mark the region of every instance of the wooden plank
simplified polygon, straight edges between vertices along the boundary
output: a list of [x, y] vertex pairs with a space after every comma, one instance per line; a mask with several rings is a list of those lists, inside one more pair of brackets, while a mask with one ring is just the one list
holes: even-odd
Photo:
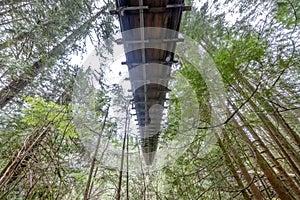
[[115, 41], [118, 45], [123, 44], [132, 44], [149, 43], [161, 43], [178, 42], [183, 42], [184, 40], [184, 38], [169, 38], [163, 39], [165, 38], [157, 39], [152, 39], [142, 40], [144, 41], [140, 40], [125, 40], [124, 42], [124, 40], [120, 38], [120, 39], [115, 40]]
[[166, 7], [153, 7], [143, 6], [125, 7], [119, 7], [118, 9], [109, 11], [111, 15], [119, 15], [123, 16], [125, 13], [128, 14], [135, 14], [139, 13], [140, 8], [145, 10], [145, 13], [166, 13], [170, 12], [171, 9], [180, 9], [180, 11], [190, 11], [192, 7], [190, 6], [186, 6], [182, 4], [172, 4], [170, 5], [166, 5]]
[[135, 62], [129, 63], [125, 61], [121, 62], [122, 65], [131, 65], [135, 66], [140, 65], [151, 65], [151, 63], [166, 65], [168, 65], [178, 63], [178, 61], [177, 60], [169, 61], [169, 62], [157, 60], [150, 60], [152, 61], [147, 61], [147, 63], [141, 63]]

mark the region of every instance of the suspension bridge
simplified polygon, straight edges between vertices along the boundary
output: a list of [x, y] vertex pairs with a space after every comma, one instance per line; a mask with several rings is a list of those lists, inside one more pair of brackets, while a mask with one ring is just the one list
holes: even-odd
[[145, 0], [116, 0], [116, 10], [111, 10], [110, 13], [118, 16], [119, 21], [122, 34], [122, 38], [117, 39], [117, 43], [124, 46], [126, 61], [121, 63], [128, 66], [129, 78], [133, 93], [132, 107], [135, 111], [140, 134], [140, 144], [145, 162], [149, 166], [152, 166], [157, 148], [164, 111], [167, 107], [167, 93], [169, 92], [168, 85], [170, 78], [171, 70], [171, 66], [177, 62], [174, 58], [174, 54], [177, 42], [182, 42], [184, 38], [180, 38], [178, 32], [180, 27], [180, 23], [183, 11], [191, 10], [191, 7], [184, 4], [184, 0], [163, 0], [159, 1]]

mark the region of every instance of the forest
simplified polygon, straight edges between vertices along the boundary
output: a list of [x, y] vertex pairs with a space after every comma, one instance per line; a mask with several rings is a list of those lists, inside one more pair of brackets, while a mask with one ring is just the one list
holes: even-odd
[[173, 65], [163, 120], [154, 165], [148, 166], [141, 154], [141, 144], [136, 124], [135, 111], [131, 102], [132, 92], [129, 87], [127, 67], [121, 64], [125, 59], [122, 45], [115, 44], [121, 36], [119, 18], [110, 11], [116, 10], [116, 1], [74, 0], [0, 0], [0, 200], [23, 199], [71, 200], [76, 199], [189, 200], [262, 199], [300, 200], [300, 0], [186, 0], [185, 5], [191, 6], [191, 10], [183, 12], [179, 32], [185, 41], [177, 44], [175, 57], [178, 62]]

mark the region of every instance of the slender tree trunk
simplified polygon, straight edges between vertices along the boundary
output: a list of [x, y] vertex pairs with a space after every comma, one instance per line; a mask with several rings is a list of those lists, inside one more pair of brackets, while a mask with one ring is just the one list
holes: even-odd
[[241, 190], [242, 196], [243, 194], [244, 199], [250, 199], [249, 195], [245, 189], [245, 187], [242, 181], [237, 172], [233, 163], [227, 150], [222, 141], [217, 134], [216, 135], [218, 139], [218, 143], [224, 155], [226, 164], [230, 170], [234, 177], [238, 185]]
[[[44, 70], [45, 66], [45, 62], [43, 59], [39, 59], [41, 60], [36, 61], [26, 72], [19, 76], [17, 80], [14, 80], [11, 82], [4, 88], [0, 91], [0, 108], [2, 108], [11, 100], [21, 91], [28, 85], [33, 82], [34, 78]], [[100, 15], [104, 13], [106, 8], [103, 8], [102, 10], [97, 13], [82, 25], [59, 44], [52, 49], [46, 56], [46, 58], [51, 59], [55, 58], [56, 59], [60, 56], [64, 54], [69, 47], [82, 37], [91, 26], [92, 22], [96, 20]]]
[[109, 106], [106, 111], [106, 112], [102, 126], [100, 133], [98, 135], [97, 141], [91, 164], [88, 178], [87, 183], [84, 194], [84, 200], [88, 200], [90, 197], [90, 193], [92, 188], [91, 185], [92, 181], [92, 177], [97, 158], [98, 150], [99, 149], [102, 138], [102, 137], [106, 123], [108, 115], [109, 110]]
[[22, 162], [28, 158], [34, 149], [42, 140], [45, 136], [49, 130], [50, 126], [51, 128], [51, 123], [47, 123], [49, 124], [43, 127], [36, 130], [25, 140], [24, 144], [2, 171], [0, 174], [0, 188], [4, 188], [5, 187], [7, 183], [9, 183], [13, 176], [15, 176], [17, 168]]
[[[241, 158], [237, 151], [230, 145], [228, 147], [230, 152], [232, 152], [233, 157], [237, 162], [239, 168], [243, 176], [247, 182], [251, 191], [252, 191], [253, 197], [258, 200], [263, 200], [264, 198], [260, 191], [256, 186], [253, 180], [248, 172], [248, 171]], [[227, 142], [228, 142], [231, 144], [232, 144], [232, 140], [231, 142], [226, 132], [223, 135]]]
[[[296, 186], [294, 182], [291, 178], [286, 171], [278, 161], [272, 153], [264, 143], [255, 131], [247, 122], [243, 115], [239, 112], [238, 111], [237, 115], [246, 128], [254, 139], [255, 143], [257, 143], [258, 146], [262, 148], [262, 152], [264, 152], [277, 170], [278, 170], [279, 174], [283, 175], [289, 187], [293, 188], [294, 191], [299, 191], [297, 192], [298, 194], [300, 198], [300, 192], [298, 188], [300, 187], [300, 185]], [[228, 101], [231, 106], [235, 109], [236, 109], [236, 106], [230, 101]], [[233, 122], [236, 128], [237, 127], [239, 126], [237, 122], [235, 121], [233, 121]]]
[[273, 115], [274, 118], [281, 126], [292, 139], [294, 139], [295, 143], [295, 144], [299, 146], [300, 142], [300, 136], [294, 131], [283, 117], [278, 111], [277, 109]]
[[[290, 180], [288, 184], [292, 185], [295, 190], [292, 191], [291, 192], [289, 188], [285, 186], [278, 176], [274, 171], [269, 165], [266, 159], [262, 156], [262, 152], [259, 152], [257, 147], [252, 143], [248, 136], [235, 119], [233, 118], [231, 122], [238, 132], [238, 134], [237, 135], [241, 137], [241, 139], [245, 141], [249, 146], [254, 153], [256, 160], [257, 158], [257, 163], [260, 167], [260, 169], [261, 169], [268, 179], [273, 188], [281, 199], [295, 199], [293, 194], [298, 193], [297, 189], [295, 189], [295, 187], [297, 188], [294, 183]], [[263, 143], [257, 135], [258, 134], [253, 134], [255, 130], [248, 128], [251, 126], [246, 126], [248, 130], [252, 130], [250, 132], [255, 139], [260, 145], [261, 143], [264, 148], [264, 152], [271, 156], [272, 160], [276, 163], [275, 167], [282, 170], [286, 176], [286, 178], [291, 179], [290, 178], [287, 174], [283, 169], [279, 163], [274, 157], [268, 150], [268, 149]], [[242, 116], [242, 114], [238, 112], [239, 115]]]
[[239, 126], [238, 123], [236, 127], [238, 130], [239, 128], [239, 134], [241, 134], [242, 138], [251, 148], [254, 153], [256, 160], [257, 158], [257, 163], [264, 174], [268, 179], [272, 187], [275, 191], [279, 197], [279, 198], [287, 200], [291, 199], [295, 199], [291, 193], [290, 195], [289, 189], [285, 187], [283, 183], [282, 182], [273, 170], [269, 165], [265, 159], [253, 144], [244, 132]]
[[[268, 114], [275, 122], [279, 123], [280, 127], [284, 129], [282, 130], [285, 130], [286, 134], [290, 136], [296, 143], [296, 144], [300, 144], [300, 137], [288, 124], [271, 104], [271, 103], [264, 99], [260, 93], [258, 92], [256, 93], [259, 95], [256, 99], [257, 101], [264, 109]], [[245, 86], [250, 93], [251, 93], [256, 90], [254, 88], [244, 77], [242, 77], [240, 76], [241, 84]], [[291, 149], [295, 154], [297, 162], [300, 163], [300, 155], [297, 155], [297, 153], [293, 147], [287, 141], [287, 149]], [[269, 128], [272, 129], [275, 131], [277, 130], [273, 124], [270, 120], [267, 121], [273, 125]], [[287, 140], [283, 137], [282, 137], [280, 138], [286, 141]], [[267, 119], [269, 118], [265, 117], [263, 118]], [[261, 113], [263, 112], [258, 112]]]
[[[267, 115], [263, 113], [263, 111], [259, 109], [259, 108], [254, 102], [251, 98], [248, 102], [253, 111], [254, 111], [261, 121], [264, 129], [269, 133], [269, 135], [274, 141], [278, 146], [278, 147], [283, 154], [290, 165], [298, 176], [300, 175], [299, 167], [300, 165], [300, 157], [297, 152], [286, 139], [282, 134], [274, 125], [269, 119]], [[243, 94], [242, 90], [238, 84], [236, 84], [236, 88], [240, 91], [241, 94]], [[243, 82], [247, 82], [245, 79]], [[261, 102], [261, 106], [263, 103], [265, 102]]]
[[0, 1], [0, 6], [5, 6], [17, 4], [22, 3], [29, 2], [29, 0], [4, 0]]

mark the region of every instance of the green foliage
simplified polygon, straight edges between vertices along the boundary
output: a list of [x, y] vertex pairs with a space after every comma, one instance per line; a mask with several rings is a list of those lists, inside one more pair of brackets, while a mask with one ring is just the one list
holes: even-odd
[[279, 21], [284, 24], [288, 27], [293, 27], [299, 24], [300, 20], [300, 2], [296, 0], [281, 0], [276, 2], [276, 7], [274, 8], [274, 12], [276, 12], [276, 16], [275, 18]]
[[207, 87], [205, 82], [203, 78], [196, 67], [195, 68], [192, 64], [185, 60], [182, 60], [182, 65], [179, 72], [180, 73], [187, 79], [189, 84], [191, 85], [197, 96], [199, 103], [205, 103], [205, 101], [203, 98], [207, 97]]
[[181, 114], [180, 105], [178, 100], [175, 95], [171, 95], [170, 97], [168, 113], [168, 121], [169, 123], [167, 129], [161, 134], [159, 142], [162, 143], [167, 143], [171, 141], [177, 135], [179, 128], [181, 118]]
[[39, 124], [47, 124], [48, 122], [52, 122], [55, 128], [61, 132], [66, 134], [66, 136], [73, 138], [77, 138], [78, 136], [75, 130], [75, 125], [71, 121], [71, 106], [61, 105], [51, 101], [47, 101], [40, 97], [28, 97], [28, 96], [24, 98], [28, 107], [24, 111], [24, 116], [21, 122], [25, 123], [29, 126], [36, 127], [41, 125]]
[[267, 44], [256, 34], [249, 33], [241, 38], [237, 39], [233, 37], [228, 38], [227, 45], [219, 48], [219, 50], [215, 52], [214, 58], [215, 62], [223, 76], [225, 80], [229, 81], [235, 78], [236, 74], [236, 71], [240, 70], [243, 67], [247, 65], [252, 62], [261, 62], [262, 58], [266, 55]]
[[192, 88], [196, 95], [198, 103], [199, 103], [200, 119], [203, 122], [209, 123], [210, 121], [210, 110], [209, 97], [210, 95], [205, 82], [198, 69], [186, 60], [182, 60], [182, 65], [179, 72], [180, 73], [187, 79], [188, 83]]
[[226, 167], [221, 164], [225, 162], [222, 158], [222, 154], [219, 148], [214, 149], [211, 153], [201, 158], [197, 153], [201, 147], [201, 142], [194, 142], [188, 150], [176, 162], [174, 166], [165, 168], [164, 171], [165, 176], [163, 184], [167, 185], [165, 188], [167, 191], [166, 198], [187, 199], [212, 199], [217, 197], [218, 193], [222, 193], [221, 197], [225, 198], [227, 194], [222, 192], [222, 186], [225, 186], [224, 177], [220, 176], [219, 172], [227, 173]]

